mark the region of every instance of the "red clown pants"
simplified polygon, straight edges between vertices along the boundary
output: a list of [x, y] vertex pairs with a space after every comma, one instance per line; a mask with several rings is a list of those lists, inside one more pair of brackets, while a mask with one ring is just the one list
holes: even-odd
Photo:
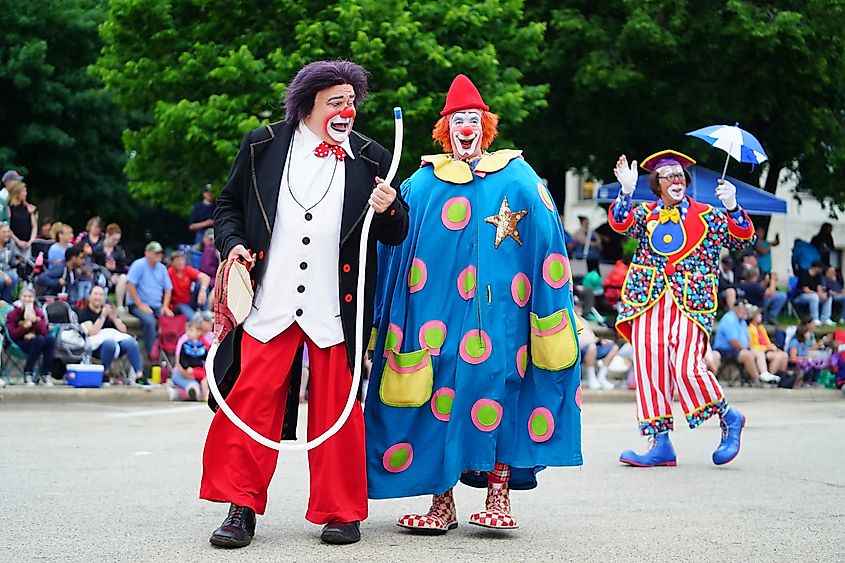
[[637, 383], [637, 410], [640, 432], [646, 436], [673, 429], [672, 402], [676, 388], [690, 428], [696, 427], [715, 414], [722, 412], [725, 407], [724, 394], [714, 374], [709, 371], [702, 360], [707, 348], [708, 339], [706, 333], [679, 309], [667, 291], [652, 307], [632, 321], [632, 343], [634, 351], [634, 366]]
[[[226, 402], [240, 418], [258, 432], [271, 439], [280, 440], [289, 384], [289, 373], [295, 354], [304, 341], [308, 347], [310, 369], [307, 435], [309, 440], [321, 434], [331, 426], [342, 412], [349, 394], [352, 376], [348, 366], [346, 348], [343, 343], [321, 350], [308, 338], [296, 323], [264, 345], [244, 332], [241, 351], [241, 372]], [[308, 452], [310, 475], [310, 496], [306, 519], [316, 524], [365, 520], [368, 512], [363, 412], [357, 400], [348, 420], [335, 436]], [[216, 502], [228, 502], [252, 508], [258, 514], [265, 513], [268, 487], [277, 465], [278, 452], [257, 443], [230, 422], [224, 413], [218, 409], [210, 425], [203, 456], [203, 471], [200, 498]]]

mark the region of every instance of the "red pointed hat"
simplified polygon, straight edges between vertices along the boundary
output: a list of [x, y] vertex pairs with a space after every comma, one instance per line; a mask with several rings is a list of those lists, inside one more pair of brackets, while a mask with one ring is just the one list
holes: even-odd
[[489, 107], [484, 103], [479, 92], [476, 87], [466, 75], [462, 74], [458, 74], [454, 79], [447, 94], [444, 108], [440, 113], [441, 116], [445, 116], [457, 111], [471, 109], [481, 109], [485, 111], [489, 111]]

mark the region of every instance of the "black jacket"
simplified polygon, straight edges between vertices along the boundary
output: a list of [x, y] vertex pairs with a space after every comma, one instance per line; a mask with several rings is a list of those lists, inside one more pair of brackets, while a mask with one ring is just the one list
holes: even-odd
[[[214, 214], [215, 244], [224, 260], [234, 246], [241, 244], [256, 254], [256, 262], [251, 271], [252, 283], [257, 292], [266, 269], [266, 257], [273, 231], [284, 164], [291, 144], [294, 126], [280, 122], [253, 130], [244, 139], [226, 185], [216, 202]], [[375, 176], [386, 177], [391, 159], [390, 153], [376, 142], [353, 131], [350, 137], [350, 144], [355, 158], [345, 158], [345, 190], [341, 223], [339, 263], [339, 298], [342, 324], [350, 368], [352, 370], [359, 352], [354, 349], [355, 317], [358, 270], [358, 255], [364, 217], [368, 208], [368, 199], [375, 185]], [[377, 270], [376, 241], [393, 246], [402, 243], [408, 232], [408, 207], [399, 194], [388, 210], [374, 217], [370, 233], [365, 288], [364, 327], [371, 327]], [[243, 327], [239, 327], [220, 344], [215, 362], [215, 374], [221, 393], [226, 396], [234, 384], [240, 369], [240, 340]], [[285, 420], [284, 439], [295, 439], [296, 407], [298, 403], [299, 371], [296, 361], [292, 373]], [[217, 404], [210, 398], [209, 405], [215, 411]], [[393, 187], [398, 189], [399, 182], [394, 180]], [[370, 332], [365, 330], [365, 343]]]

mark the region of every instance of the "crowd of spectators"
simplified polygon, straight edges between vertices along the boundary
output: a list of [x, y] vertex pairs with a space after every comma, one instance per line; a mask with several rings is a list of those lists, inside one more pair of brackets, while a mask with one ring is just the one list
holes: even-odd
[[[129, 367], [121, 382], [146, 381], [145, 370], [153, 365], [154, 348], [159, 334], [159, 318], [181, 316], [191, 321], [190, 335], [196, 327], [204, 328], [203, 337], [211, 332], [211, 316], [208, 311], [219, 255], [214, 245], [213, 220], [214, 197], [210, 184], [202, 188], [202, 200], [194, 206], [187, 224], [193, 243], [185, 245], [185, 250], [172, 252], [167, 263], [163, 262], [164, 248], [154, 240], [146, 244], [144, 255], [132, 260], [121, 245], [122, 229], [118, 223], [106, 223], [98, 216], [89, 218], [84, 230], [77, 232], [70, 223], [39, 217], [39, 210], [27, 201], [28, 191], [22, 175], [12, 169], [3, 174], [0, 192], [0, 309], [4, 347], [14, 346], [26, 357], [23, 368], [23, 379], [27, 385], [51, 384], [65, 374], [56, 372], [54, 348], [62, 344], [56, 337], [58, 323], [52, 323], [46, 312], [48, 303], [61, 300], [71, 305], [85, 338], [87, 352], [102, 363], [107, 374], [118, 356], [126, 357]], [[194, 364], [187, 366], [174, 366], [176, 379], [201, 381], [201, 370]], [[143, 350], [126, 325], [134, 315], [141, 326]], [[190, 387], [189, 398], [205, 396], [204, 387]], [[198, 348], [195, 344], [186, 358], [195, 358]], [[7, 376], [9, 367], [4, 365], [3, 375]], [[6, 379], [0, 376], [0, 386], [5, 385]], [[196, 337], [188, 341], [196, 344]]]

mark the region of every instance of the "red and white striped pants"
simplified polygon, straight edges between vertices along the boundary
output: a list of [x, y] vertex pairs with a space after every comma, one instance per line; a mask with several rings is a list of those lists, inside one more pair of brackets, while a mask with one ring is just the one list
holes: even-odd
[[632, 343], [634, 351], [634, 365], [637, 382], [637, 412], [641, 433], [647, 435], [673, 429], [672, 402], [676, 388], [689, 426], [694, 428], [712, 416], [725, 409], [724, 394], [714, 374], [709, 371], [703, 360], [708, 340], [706, 333], [679, 309], [667, 291], [655, 305], [632, 321]]

